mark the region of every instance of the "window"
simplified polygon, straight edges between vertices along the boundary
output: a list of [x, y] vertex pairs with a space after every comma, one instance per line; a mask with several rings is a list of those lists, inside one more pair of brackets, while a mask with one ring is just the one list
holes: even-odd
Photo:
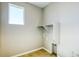
[[8, 20], [9, 24], [13, 24], [24, 25], [24, 8], [23, 7], [12, 4], [9, 4], [9, 22]]

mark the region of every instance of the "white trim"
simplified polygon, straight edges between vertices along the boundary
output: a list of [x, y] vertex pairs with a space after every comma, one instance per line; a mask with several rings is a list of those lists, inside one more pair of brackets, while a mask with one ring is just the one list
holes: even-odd
[[49, 53], [51, 53], [51, 51], [50, 51], [44, 47], [41, 48], [45, 50]]
[[44, 48], [41, 47], [30, 51], [28, 51], [23, 53], [17, 54], [13, 56], [10, 57], [18, 57], [22, 55], [30, 53]]
[[50, 53], [52, 52], [47, 49], [43, 47], [42, 47], [29, 51], [22, 53], [17, 54], [13, 56], [10, 57], [18, 57], [23, 55], [26, 54], [36, 51], [42, 49], [46, 50], [49, 54]]

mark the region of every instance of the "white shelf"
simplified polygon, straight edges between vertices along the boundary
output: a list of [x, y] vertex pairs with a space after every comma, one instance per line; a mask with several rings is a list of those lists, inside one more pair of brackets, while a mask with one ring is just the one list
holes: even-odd
[[42, 30], [49, 31], [50, 29], [53, 30], [53, 24], [49, 24], [51, 25], [46, 25], [38, 26], [38, 28], [40, 28]]

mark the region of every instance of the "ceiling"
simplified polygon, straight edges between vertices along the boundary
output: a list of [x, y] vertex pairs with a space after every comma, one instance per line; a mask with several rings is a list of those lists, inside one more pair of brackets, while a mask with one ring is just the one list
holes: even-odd
[[29, 2], [29, 3], [41, 8], [43, 8], [49, 4], [51, 2]]

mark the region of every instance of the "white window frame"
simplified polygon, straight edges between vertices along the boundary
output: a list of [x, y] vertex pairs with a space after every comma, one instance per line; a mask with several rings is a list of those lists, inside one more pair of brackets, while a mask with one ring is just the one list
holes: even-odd
[[[8, 22], [9, 24], [18, 25], [24, 25], [24, 7], [13, 4], [10, 3], [8, 4], [9, 8], [9, 16], [8, 14], [9, 18]], [[21, 9], [22, 9], [23, 12], [21, 13], [23, 14], [22, 19], [22, 23], [21, 21], [20, 24], [18, 19], [15, 19], [19, 22], [14, 21], [17, 23], [12, 23], [10, 16], [10, 6], [15, 7]]]

